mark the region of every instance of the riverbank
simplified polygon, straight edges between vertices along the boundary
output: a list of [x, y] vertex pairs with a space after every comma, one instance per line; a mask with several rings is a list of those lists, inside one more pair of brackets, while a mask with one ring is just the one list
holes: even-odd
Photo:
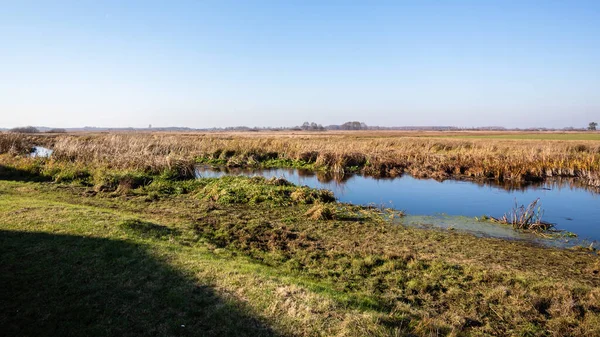
[[[188, 180], [167, 172], [160, 175], [88, 170], [90, 179], [74, 174], [77, 164], [38, 164], [39, 180], [26, 163], [42, 163], [43, 158], [9, 162], [3, 157], [0, 187], [1, 287], [4, 291], [0, 320], [11, 334], [92, 334], [102, 330], [121, 335], [196, 335], [330, 336], [449, 335], [558, 335], [587, 336], [600, 334], [600, 258], [595, 252], [545, 248], [521, 242], [476, 237], [451, 231], [423, 230], [390, 224], [375, 210], [334, 203], [330, 194], [289, 185], [284, 180], [236, 177]], [[63, 176], [60, 183], [47, 182]]]
[[[250, 169], [203, 165], [196, 166], [196, 176], [200, 178], [231, 176], [240, 176], [274, 178], [283, 178], [297, 185], [329, 190], [333, 192], [337, 200], [357, 205], [393, 208], [403, 211], [406, 216], [398, 220], [405, 224], [426, 224], [445, 228], [466, 229], [473, 233], [503, 238], [531, 240], [549, 245], [568, 247], [576, 245], [597, 245], [600, 240], [600, 232], [596, 225], [600, 212], [598, 205], [598, 191], [569, 178], [550, 178], [544, 181], [523, 186], [512, 184], [495, 185], [490, 182], [486, 185], [463, 181], [447, 180], [441, 182], [431, 179], [417, 179], [405, 174], [401, 177], [381, 179], [363, 176], [359, 174], [347, 174], [340, 180], [324, 172], [299, 169]], [[500, 226], [489, 221], [489, 217], [501, 217], [515, 209], [515, 203], [526, 205], [538, 199], [543, 221], [553, 224], [555, 230], [534, 234], [515, 230], [510, 226]]]
[[[600, 186], [600, 145], [595, 134], [522, 134], [526, 139], [518, 139], [519, 133], [496, 134], [452, 133], [335, 132], [321, 133], [272, 133], [230, 133], [180, 134], [158, 133], [44, 135], [33, 136], [0, 135], [0, 152], [19, 151], [35, 145], [44, 145], [53, 148], [55, 160], [77, 162], [89, 165], [108, 165], [115, 168], [144, 170], [156, 173], [168, 168], [176, 167], [185, 175], [198, 162], [223, 164], [234, 167], [291, 167], [321, 170], [340, 175], [350, 172], [359, 172], [366, 175], [380, 177], [392, 177], [407, 173], [418, 178], [488, 180], [517, 182], [538, 181], [550, 177], [574, 177], [591, 186]], [[529, 139], [537, 136], [542, 139]]]

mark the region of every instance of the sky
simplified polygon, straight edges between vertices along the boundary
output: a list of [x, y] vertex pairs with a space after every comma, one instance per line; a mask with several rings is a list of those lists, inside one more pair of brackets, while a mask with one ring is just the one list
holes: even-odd
[[591, 121], [600, 121], [600, 1], [400, 1], [282, 1], [150, 1], [55, 1], [0, 0], [0, 128], [28, 125], [59, 127], [120, 127], [177, 126], [199, 128], [238, 126], [295, 126], [307, 121], [325, 125], [357, 120], [373, 126], [427, 126], [584, 127]]

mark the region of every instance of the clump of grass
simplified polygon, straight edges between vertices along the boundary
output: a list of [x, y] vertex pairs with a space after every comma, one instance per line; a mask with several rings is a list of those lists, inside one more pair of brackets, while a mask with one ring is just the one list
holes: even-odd
[[203, 189], [199, 191], [198, 195], [201, 199], [214, 201], [223, 204], [257, 204], [265, 202], [275, 206], [284, 206], [294, 204], [312, 204], [318, 202], [326, 203], [334, 201], [333, 193], [329, 191], [313, 189], [306, 187], [297, 187], [283, 179], [266, 179], [262, 177], [256, 177], [228, 176], [217, 179], [206, 179], [206, 184]]
[[554, 228], [554, 224], [542, 221], [542, 217], [544, 213], [538, 198], [526, 206], [521, 204], [520, 207], [515, 199], [515, 205], [512, 210], [502, 216], [502, 217], [498, 219], [491, 217], [491, 219], [495, 222], [512, 225], [514, 229], [520, 230], [524, 230], [538, 233], [548, 231]]
[[92, 178], [92, 174], [88, 168], [80, 164], [66, 163], [57, 162], [50, 160], [48, 161], [44, 161], [44, 164], [40, 171], [41, 175], [50, 177], [55, 183], [80, 183], [84, 185], [89, 185]]
[[94, 178], [95, 183], [93, 188], [98, 192], [117, 192], [123, 194], [127, 194], [132, 190], [149, 184], [153, 181], [153, 177], [142, 172], [132, 171], [108, 171], [98, 170]]
[[331, 205], [317, 204], [308, 210], [305, 214], [309, 219], [316, 220], [330, 220], [335, 218], [335, 209]]
[[174, 195], [178, 195], [190, 193], [205, 185], [205, 182], [198, 180], [173, 180], [166, 178], [162, 175], [153, 180], [150, 184], [144, 187], [146, 193], [154, 198], [156, 198], [161, 195], [164, 196]]
[[8, 154], [2, 154], [0, 157], [0, 177], [17, 180], [38, 181], [46, 181], [51, 179], [42, 173], [44, 159], [22, 158]]

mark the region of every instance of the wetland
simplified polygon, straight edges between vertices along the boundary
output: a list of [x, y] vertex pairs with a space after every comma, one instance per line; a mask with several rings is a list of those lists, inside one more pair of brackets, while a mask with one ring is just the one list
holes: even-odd
[[[592, 242], [596, 235], [589, 221], [597, 212], [596, 195], [587, 177], [595, 176], [595, 162], [579, 161], [597, 157], [595, 141], [470, 140], [436, 139], [358, 133], [325, 135], [151, 134], [0, 135], [0, 322], [9, 334], [50, 335], [107, 332], [113, 335], [266, 336], [495, 336], [600, 335], [600, 258], [594, 244], [563, 248], [520, 236], [512, 227], [474, 220], [485, 213], [498, 217], [513, 206], [515, 197], [522, 204], [540, 197], [547, 220]], [[509, 157], [531, 148], [547, 155], [521, 161], [532, 165], [522, 174], [515, 165], [481, 180], [476, 173], [500, 167], [501, 162], [462, 161], [457, 174], [424, 164], [457, 163], [457, 154], [479, 156], [484, 146], [489, 151], [515, 149]], [[400, 151], [416, 146], [427, 153], [416, 157], [376, 157], [389, 150]], [[228, 172], [205, 168], [208, 162], [254, 169]], [[30, 156], [33, 146], [42, 146], [53, 151], [49, 156]], [[293, 146], [313, 146], [322, 143], [317, 154]], [[331, 144], [343, 144], [336, 156]], [[542, 181], [531, 172], [545, 175]], [[422, 166], [421, 175], [412, 172]]]

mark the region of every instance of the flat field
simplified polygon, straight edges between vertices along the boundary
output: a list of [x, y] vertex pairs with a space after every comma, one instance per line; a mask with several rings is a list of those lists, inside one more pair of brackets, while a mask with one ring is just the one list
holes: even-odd
[[[56, 336], [79, 335], [136, 336], [591, 336], [600, 335], [600, 257], [593, 247], [576, 250], [546, 248], [523, 242], [478, 237], [453, 231], [416, 229], [389, 223], [387, 212], [337, 203], [328, 192], [290, 185], [279, 179], [232, 177], [217, 179], [195, 179], [189, 174], [190, 165], [206, 161], [228, 165], [301, 165], [334, 170], [341, 159], [364, 158], [367, 162], [337, 168], [367, 170], [385, 153], [392, 163], [420, 160], [455, 161], [468, 155], [478, 159], [486, 151], [498, 155], [511, 149], [514, 153], [551, 156], [554, 164], [561, 157], [565, 166], [599, 155], [596, 141], [460, 139], [403, 136], [399, 133], [321, 133], [273, 134], [94, 134], [13, 136], [0, 134], [0, 324], [7, 335]], [[51, 158], [32, 158], [27, 155], [30, 145], [46, 145], [56, 150]]]
[[452, 137], [470, 139], [468, 138], [499, 139], [517, 139], [540, 140], [587, 140], [600, 141], [600, 132], [475, 132], [466, 132], [464, 133], [454, 133], [446, 135], [440, 134], [429, 136], [432, 137]]

